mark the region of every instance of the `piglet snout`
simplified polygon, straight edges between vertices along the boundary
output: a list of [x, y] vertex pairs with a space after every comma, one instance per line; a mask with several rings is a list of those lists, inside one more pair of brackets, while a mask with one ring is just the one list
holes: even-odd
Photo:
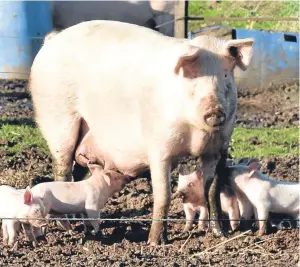
[[226, 117], [225, 113], [221, 110], [215, 110], [217, 111], [210, 112], [205, 114], [204, 119], [205, 123], [210, 127], [216, 127], [224, 125], [226, 118]]

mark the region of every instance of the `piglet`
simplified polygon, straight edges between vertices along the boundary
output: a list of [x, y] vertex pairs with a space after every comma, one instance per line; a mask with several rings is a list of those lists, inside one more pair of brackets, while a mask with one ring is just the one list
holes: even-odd
[[[82, 213], [86, 217], [96, 219], [100, 217], [100, 211], [109, 198], [116, 192], [122, 190], [129, 181], [129, 177], [114, 171], [104, 170], [98, 165], [88, 163], [88, 167], [92, 175], [88, 179], [78, 182], [50, 182], [38, 184], [32, 188], [33, 195], [38, 196], [42, 198], [46, 209], [46, 214], [67, 214]], [[99, 229], [99, 223], [95, 220], [90, 220], [89, 222], [94, 229], [90, 232], [95, 235]], [[87, 222], [84, 220], [85, 230], [87, 232]]]
[[35, 236], [33, 232], [32, 226], [38, 228], [46, 225], [48, 223], [41, 218], [45, 218], [45, 209], [44, 205], [42, 201], [39, 197], [33, 197], [32, 193], [29, 187], [24, 190], [20, 191], [10, 186], [6, 185], [2, 185], [0, 188], [0, 218], [12, 218], [10, 219], [2, 219], [3, 243], [7, 245], [13, 246], [16, 240], [17, 234], [20, 228], [21, 223], [23, 227], [27, 236], [35, 247], [37, 243]]
[[[208, 214], [208, 210], [206, 202], [205, 193], [203, 173], [198, 166], [195, 170], [188, 174], [182, 167], [179, 167], [179, 176], [177, 192], [175, 193], [174, 197], [179, 194], [183, 197], [184, 209], [187, 221], [185, 226], [184, 231], [188, 231], [192, 228], [193, 220], [195, 216], [196, 212], [200, 212], [198, 228], [199, 231], [204, 231], [207, 227]], [[229, 223], [234, 231], [238, 226], [239, 214], [237, 199], [232, 189], [228, 186], [221, 189], [220, 196], [220, 200], [221, 204], [222, 212], [228, 215], [230, 220], [233, 220]]]
[[193, 220], [196, 214], [196, 211], [200, 213], [199, 217], [198, 230], [204, 232], [207, 227], [207, 221], [209, 215], [204, 192], [204, 183], [203, 172], [198, 168], [191, 173], [187, 173], [183, 166], [179, 166], [179, 170], [178, 187], [176, 192], [173, 197], [180, 195], [183, 199], [183, 205], [186, 218], [186, 223], [185, 227], [183, 231], [185, 232], [191, 230], [193, 224]]
[[[281, 181], [275, 180], [261, 173], [260, 170], [261, 164], [257, 161], [253, 161], [249, 164], [240, 164], [229, 166], [229, 179], [232, 186], [237, 193], [238, 191], [237, 197], [240, 203], [249, 209], [249, 202], [253, 207], [256, 220], [259, 220], [258, 224], [259, 230], [258, 235], [262, 235], [265, 233], [269, 212], [288, 214], [292, 215], [294, 218], [299, 219], [299, 199], [300, 186], [298, 183]], [[250, 210], [248, 215], [251, 213]]]

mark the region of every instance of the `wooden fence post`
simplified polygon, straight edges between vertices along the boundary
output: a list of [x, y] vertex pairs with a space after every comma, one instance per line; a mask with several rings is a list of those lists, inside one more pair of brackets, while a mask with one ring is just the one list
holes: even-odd
[[188, 12], [188, 1], [180, 0], [179, 0], [175, 2], [175, 10], [174, 14], [175, 24], [175, 37], [178, 38], [186, 38], [187, 34], [187, 19], [185, 18], [186, 19], [177, 20], [177, 19], [186, 17]]

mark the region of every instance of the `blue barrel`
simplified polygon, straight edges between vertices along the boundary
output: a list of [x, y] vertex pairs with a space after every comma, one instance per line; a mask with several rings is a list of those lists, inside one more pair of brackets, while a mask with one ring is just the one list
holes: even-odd
[[29, 72], [34, 58], [42, 45], [43, 39], [47, 33], [53, 29], [51, 9], [51, 2], [45, 1], [4, 1], [0, 0], [0, 79], [28, 79]]

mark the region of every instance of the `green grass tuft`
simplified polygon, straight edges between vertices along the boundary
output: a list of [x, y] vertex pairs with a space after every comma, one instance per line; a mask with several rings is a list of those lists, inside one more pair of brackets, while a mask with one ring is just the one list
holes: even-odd
[[236, 127], [232, 136], [231, 144], [232, 148], [230, 152], [232, 156], [236, 158], [245, 157], [277, 156], [294, 155], [298, 155], [299, 147], [299, 132], [298, 128], [275, 129], [265, 128], [253, 129]]
[[0, 128], [0, 148], [2, 147], [6, 149], [8, 152], [15, 153], [17, 152], [33, 146], [37, 146], [40, 151], [45, 154], [50, 155], [46, 142], [42, 136], [38, 128], [33, 126], [21, 125], [15, 125], [3, 124]]
[[[189, 1], [189, 15], [192, 16], [217, 17], [290, 17], [299, 17], [299, 1], [222, 1], [221, 3], [217, 3], [215, 9], [209, 9], [209, 1]], [[268, 21], [262, 22], [240, 21], [189, 21], [189, 31], [194, 31], [201, 28], [214, 25], [221, 25], [239, 28], [259, 29], [277, 31], [282, 31], [299, 32], [299, 22], [281, 21]]]

